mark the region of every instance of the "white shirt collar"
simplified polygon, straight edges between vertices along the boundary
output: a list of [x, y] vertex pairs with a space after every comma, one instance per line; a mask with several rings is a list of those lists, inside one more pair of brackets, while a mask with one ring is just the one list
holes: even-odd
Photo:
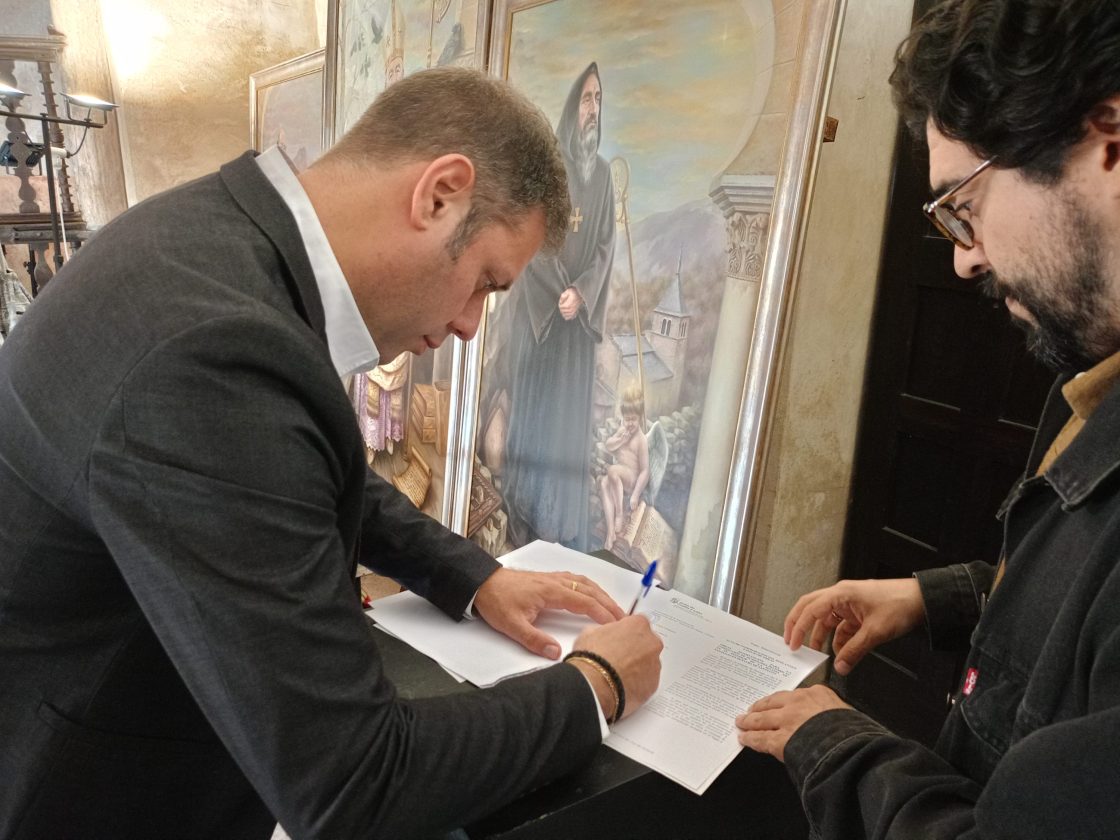
[[295, 219], [321, 297], [324, 313], [327, 342], [332, 361], [341, 378], [377, 367], [379, 353], [363, 321], [350, 288], [332, 250], [312, 205], [287, 158], [277, 145], [257, 156], [256, 161], [262, 172], [279, 194]]

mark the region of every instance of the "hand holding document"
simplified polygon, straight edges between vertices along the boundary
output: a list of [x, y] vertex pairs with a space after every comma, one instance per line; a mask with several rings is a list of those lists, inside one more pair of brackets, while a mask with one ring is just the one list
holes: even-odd
[[[647, 704], [613, 727], [605, 744], [701, 794], [740, 751], [733, 719], [756, 700], [772, 692], [795, 688], [827, 657], [807, 648], [792, 653], [779, 636], [687, 596], [654, 588], [641, 602], [641, 609], [664, 642], [660, 687]], [[457, 623], [411, 592], [375, 601], [370, 616], [383, 628], [478, 686], [489, 686], [505, 678], [555, 664], [528, 651], [480, 621]], [[620, 604], [629, 604], [641, 583], [641, 575], [551, 543], [535, 542], [501, 558], [506, 566], [537, 571], [567, 571], [592, 578]], [[594, 623], [585, 617], [557, 612], [542, 615], [536, 626], [553, 636], [567, 654], [581, 631]]]

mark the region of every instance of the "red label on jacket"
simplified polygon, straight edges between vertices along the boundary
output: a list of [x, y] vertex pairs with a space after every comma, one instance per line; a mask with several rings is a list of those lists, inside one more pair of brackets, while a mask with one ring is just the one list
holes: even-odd
[[969, 696], [975, 688], [977, 682], [979, 671], [975, 668], [969, 668], [966, 673], [964, 680], [962, 692], [964, 696]]

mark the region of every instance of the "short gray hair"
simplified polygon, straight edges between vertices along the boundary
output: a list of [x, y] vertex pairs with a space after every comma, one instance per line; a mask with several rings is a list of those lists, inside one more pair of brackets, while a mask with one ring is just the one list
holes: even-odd
[[417, 72], [398, 81], [381, 93], [355, 124], [322, 158], [360, 164], [365, 161], [389, 165], [434, 159], [446, 154], [459, 153], [470, 159], [475, 169], [475, 185], [470, 209], [447, 245], [455, 259], [483, 227], [496, 221], [515, 228], [532, 209], [541, 208], [545, 219], [545, 250], [556, 251], [562, 246], [571, 214], [565, 170], [557, 139], [542, 112], [507, 83], [477, 71], [458, 67], [443, 67]]

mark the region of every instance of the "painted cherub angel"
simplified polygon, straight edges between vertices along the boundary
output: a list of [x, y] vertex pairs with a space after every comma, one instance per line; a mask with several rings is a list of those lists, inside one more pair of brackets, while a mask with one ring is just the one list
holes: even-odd
[[627, 513], [638, 505], [650, 477], [649, 447], [646, 435], [641, 427], [644, 414], [644, 402], [642, 393], [638, 385], [630, 385], [623, 391], [620, 409], [622, 426], [603, 443], [606, 451], [614, 456], [615, 462], [609, 466], [600, 481], [601, 495], [606, 525], [606, 537], [605, 546], [608, 550], [614, 543], [616, 535], [624, 529]]

